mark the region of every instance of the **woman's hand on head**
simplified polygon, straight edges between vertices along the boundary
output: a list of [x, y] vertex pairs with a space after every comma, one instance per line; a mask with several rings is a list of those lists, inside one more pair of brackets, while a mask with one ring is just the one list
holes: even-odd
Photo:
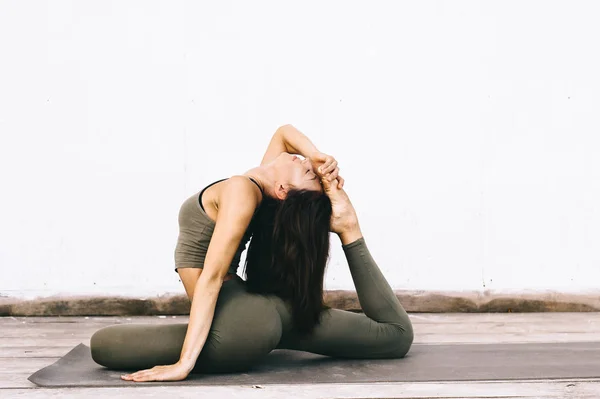
[[313, 168], [317, 174], [322, 180], [326, 180], [330, 182], [337, 180], [338, 188], [342, 189], [344, 184], [344, 180], [339, 174], [339, 169], [337, 160], [333, 156], [319, 152], [314, 152], [309, 158]]

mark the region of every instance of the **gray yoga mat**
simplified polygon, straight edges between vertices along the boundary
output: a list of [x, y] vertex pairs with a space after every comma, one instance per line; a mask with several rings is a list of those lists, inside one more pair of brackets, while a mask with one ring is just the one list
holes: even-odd
[[488, 344], [414, 345], [405, 359], [371, 360], [349, 360], [329, 358], [304, 352], [277, 350], [268, 355], [266, 360], [247, 373], [217, 374], [190, 374], [186, 380], [174, 382], [155, 382], [139, 383], [120, 380], [121, 372], [107, 369], [92, 361], [90, 348], [83, 344], [78, 345], [58, 361], [32, 374], [28, 379], [39, 386], [50, 387], [104, 387], [176, 385], [251, 385], [274, 384], [394, 382], [537, 379], [600, 378], [600, 342], [579, 343]]

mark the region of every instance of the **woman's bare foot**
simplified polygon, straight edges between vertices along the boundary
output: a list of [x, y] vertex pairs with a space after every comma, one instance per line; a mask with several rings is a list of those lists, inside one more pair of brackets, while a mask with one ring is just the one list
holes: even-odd
[[348, 196], [344, 190], [339, 188], [337, 178], [330, 182], [326, 179], [322, 179], [324, 190], [330, 199], [332, 204], [331, 231], [338, 234], [343, 244], [348, 244], [362, 237], [356, 213], [354, 208]]

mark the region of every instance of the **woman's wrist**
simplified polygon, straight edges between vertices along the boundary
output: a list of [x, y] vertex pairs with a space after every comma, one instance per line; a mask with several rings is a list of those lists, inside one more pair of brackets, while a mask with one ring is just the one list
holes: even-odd
[[196, 361], [192, 362], [191, 360], [180, 359], [178, 362], [179, 366], [184, 369], [189, 373], [191, 373], [191, 372], [195, 366]]

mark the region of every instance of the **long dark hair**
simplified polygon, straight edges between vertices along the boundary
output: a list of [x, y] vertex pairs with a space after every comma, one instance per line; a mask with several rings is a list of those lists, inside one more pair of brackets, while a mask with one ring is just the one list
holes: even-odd
[[329, 255], [330, 242], [329, 237], [331, 210], [331, 201], [324, 193], [306, 190], [290, 190], [285, 200], [281, 200], [265, 197], [251, 223], [252, 238], [248, 249], [245, 266], [248, 291], [263, 294], [275, 294], [288, 302], [291, 306], [293, 319], [296, 330], [302, 333], [310, 333], [319, 322], [322, 310], [326, 309], [323, 300], [323, 286], [325, 270]]

